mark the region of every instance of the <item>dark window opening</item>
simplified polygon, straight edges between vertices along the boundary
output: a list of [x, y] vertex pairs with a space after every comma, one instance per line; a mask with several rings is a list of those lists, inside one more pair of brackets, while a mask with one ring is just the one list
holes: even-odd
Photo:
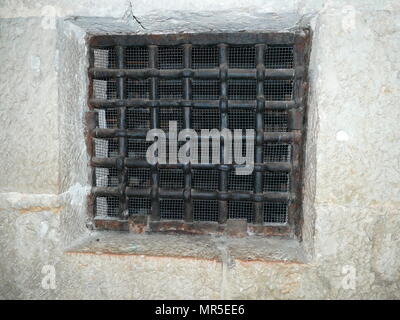
[[[307, 30], [285, 33], [261, 33], [165, 35], [93, 36], [89, 41], [90, 51], [89, 121], [90, 125], [89, 135], [92, 172], [92, 200], [90, 209], [98, 226], [108, 229], [127, 230], [130, 219], [145, 217], [147, 231], [171, 231], [191, 233], [222, 233], [229, 219], [239, 219], [246, 223], [249, 233], [265, 235], [298, 235], [301, 218], [302, 155], [306, 102], [307, 74], [309, 43]], [[211, 164], [212, 147], [210, 139], [209, 154], [210, 163], [153, 165], [147, 162], [146, 153], [152, 142], [146, 140], [147, 131], [154, 128], [163, 129], [167, 134], [170, 121], [177, 121], [178, 131], [192, 127], [199, 135], [202, 129], [255, 129], [254, 170], [250, 175], [238, 175], [235, 170], [239, 164]], [[227, 146], [222, 143], [218, 151], [218, 159]], [[203, 152], [199, 143], [198, 155], [199, 161]], [[244, 140], [241, 149], [246, 152]], [[144, 223], [140, 219], [131, 223]]]

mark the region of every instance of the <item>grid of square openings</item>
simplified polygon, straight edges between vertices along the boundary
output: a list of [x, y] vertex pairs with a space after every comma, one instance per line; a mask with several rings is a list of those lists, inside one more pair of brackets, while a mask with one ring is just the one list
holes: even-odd
[[264, 58], [264, 62], [265, 68], [276, 69], [289, 69], [293, 68], [294, 64], [294, 55], [292, 46], [267, 46], [265, 52]]
[[169, 107], [160, 107], [159, 110], [159, 127], [163, 130], [167, 132], [169, 129], [169, 121], [173, 121], [177, 122], [177, 127], [178, 131], [182, 130], [184, 126], [184, 117], [183, 108]]
[[254, 222], [254, 202], [248, 201], [244, 201], [230, 200], [232, 201], [228, 201], [228, 218], [231, 219], [246, 219], [248, 223]]
[[285, 132], [289, 131], [288, 128], [288, 111], [268, 110], [264, 112], [264, 131], [269, 132]]
[[290, 162], [291, 158], [291, 146], [290, 144], [282, 143], [264, 143], [263, 150], [263, 161], [266, 162]]
[[161, 69], [182, 69], [183, 67], [183, 48], [179, 46], [159, 46], [158, 49], [158, 68]]
[[95, 201], [95, 205], [96, 215], [99, 216], [119, 216], [120, 200], [118, 197], [108, 196], [106, 197], [96, 197]]
[[128, 168], [128, 179], [127, 183], [128, 187], [135, 188], [142, 188], [151, 187], [151, 180], [150, 169], [148, 168]]
[[229, 108], [228, 111], [228, 128], [231, 129], [255, 129], [255, 110], [253, 109], [245, 109], [233, 108]]
[[152, 143], [151, 141], [147, 141], [143, 139], [128, 139], [128, 143], [127, 154], [129, 158], [132, 158], [136, 160], [145, 160], [146, 158], [146, 154], [147, 150], [150, 146]]
[[219, 99], [220, 95], [220, 82], [217, 80], [192, 80], [192, 99], [195, 100], [215, 100]]
[[161, 219], [168, 220], [183, 220], [184, 210], [184, 200], [180, 199], [160, 199], [160, 215]]
[[101, 128], [108, 128], [112, 129], [120, 127], [119, 126], [119, 118], [120, 120], [119, 114], [119, 110], [116, 108], [108, 108], [106, 109], [94, 109], [97, 113], [98, 123], [98, 127]]
[[192, 61], [192, 68], [197, 69], [209, 69], [219, 67], [220, 62], [219, 61], [219, 48], [216, 46], [193, 46], [191, 55]]
[[263, 209], [263, 219], [264, 223], [278, 224], [282, 224], [287, 223], [288, 215], [288, 205], [287, 203], [279, 202], [264, 202]]
[[218, 108], [197, 108], [193, 107], [191, 111], [191, 117], [192, 129], [196, 130], [207, 129], [220, 129], [220, 112]]
[[231, 46], [229, 47], [228, 48], [228, 62], [229, 68], [247, 68], [247, 69], [256, 67], [256, 51], [254, 46]]
[[106, 68], [113, 69], [117, 67], [117, 61], [116, 52], [115, 48], [111, 47], [104, 47], [106, 48], [99, 49], [95, 49], [94, 52], [94, 67], [101, 68]]
[[136, 107], [132, 108], [128, 108], [126, 112], [126, 127], [128, 130], [135, 129], [150, 129], [151, 127], [151, 118], [150, 109], [148, 108], [139, 107]]
[[126, 79], [125, 82], [125, 98], [130, 99], [148, 99], [149, 97], [149, 90], [150, 88], [148, 79]]
[[106, 168], [108, 167], [96, 167], [94, 172], [95, 174], [95, 180], [94, 182], [96, 187], [117, 187], [119, 182], [118, 173], [116, 168], [114, 167]]
[[119, 142], [118, 138], [94, 138], [94, 153], [95, 157], [104, 158], [113, 157], [117, 157], [119, 154]]
[[196, 189], [214, 191], [218, 190], [219, 186], [219, 170], [211, 169], [192, 169], [192, 188]]
[[277, 172], [267, 171], [263, 173], [263, 188], [264, 192], [288, 192], [289, 190], [289, 173], [287, 172]]
[[193, 217], [194, 221], [218, 221], [218, 201], [216, 200], [193, 200]]
[[103, 79], [94, 79], [93, 82], [93, 97], [97, 99], [108, 99], [106, 100], [114, 99], [118, 98], [116, 80], [111, 78], [105, 78]]
[[134, 215], [146, 215], [151, 214], [151, 200], [147, 198], [143, 198], [132, 197], [128, 198], [128, 210], [129, 214]]
[[158, 170], [159, 176], [159, 184], [160, 188], [164, 188], [168, 189], [175, 188], [183, 188], [184, 186], [184, 174], [182, 169], [160, 169]]
[[125, 67], [128, 69], [143, 69], [148, 68], [149, 64], [149, 57], [148, 48], [146, 47], [127, 47], [125, 50]]
[[245, 175], [238, 175], [236, 171], [234, 170], [230, 170], [228, 176], [228, 191], [253, 191], [254, 187], [254, 176], [253, 174]]

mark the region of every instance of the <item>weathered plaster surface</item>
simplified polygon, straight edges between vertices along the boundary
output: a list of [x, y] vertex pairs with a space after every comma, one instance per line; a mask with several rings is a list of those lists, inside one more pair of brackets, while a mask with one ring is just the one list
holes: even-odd
[[[273, 299], [400, 298], [400, 126], [399, 91], [400, 71], [400, 5], [398, 1], [358, 0], [228, 1], [175, 1], [172, 8], [169, 1], [132, 1], [134, 13], [147, 29], [142, 29], [130, 19], [123, 18], [128, 8], [128, 1], [77, 1], [0, 1], [0, 56], [3, 62], [0, 85], [1, 166], [0, 175], [0, 298], [130, 298], [134, 299], [153, 298], [204, 299], [208, 298]], [[307, 141], [305, 165], [303, 242], [276, 239], [235, 241], [228, 245], [225, 239], [202, 239], [197, 242], [188, 237], [119, 235], [93, 233], [87, 220], [86, 201], [89, 190], [89, 176], [84, 137], [84, 114], [86, 110], [87, 54], [84, 41], [86, 33], [167, 32], [287, 30], [310, 25], [313, 39], [309, 72], [310, 80]], [[44, 265], [53, 265], [56, 271], [56, 289], [42, 289]], [[355, 281], [347, 281], [352, 274]]]

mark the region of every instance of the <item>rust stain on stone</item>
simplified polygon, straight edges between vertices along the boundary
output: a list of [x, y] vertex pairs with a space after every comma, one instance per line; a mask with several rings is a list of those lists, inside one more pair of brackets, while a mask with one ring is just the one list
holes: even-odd
[[26, 208], [20, 209], [19, 210], [20, 214], [36, 213], [37, 212], [50, 211], [55, 214], [59, 214], [60, 212], [63, 208], [63, 206], [55, 207], [49, 207], [37, 206], [34, 206]]

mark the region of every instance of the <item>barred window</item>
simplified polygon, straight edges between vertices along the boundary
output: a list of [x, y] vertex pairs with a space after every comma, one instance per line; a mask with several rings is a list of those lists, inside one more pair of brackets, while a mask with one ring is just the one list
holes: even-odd
[[[127, 230], [129, 224], [145, 224], [147, 232], [184, 231], [188, 233], [221, 234], [227, 231], [229, 220], [241, 220], [249, 234], [270, 235], [298, 235], [301, 216], [301, 198], [304, 122], [309, 44], [308, 30], [301, 30], [284, 33], [192, 34], [183, 36], [161, 35], [155, 37], [144, 35], [93, 36], [89, 39], [90, 53], [90, 93], [88, 118], [91, 164], [93, 169], [91, 210], [97, 228]], [[152, 142], [145, 140], [148, 130], [158, 128], [168, 132], [170, 121], [176, 121], [178, 131], [190, 127], [200, 136], [203, 129], [231, 129], [255, 129], [254, 170], [249, 175], [237, 175], [239, 165], [235, 161], [228, 163], [181, 163], [151, 164], [147, 162], [146, 153]], [[219, 146], [217, 159], [223, 159], [226, 143]], [[215, 150], [209, 146], [209, 158]], [[199, 158], [205, 149], [198, 149]]]

